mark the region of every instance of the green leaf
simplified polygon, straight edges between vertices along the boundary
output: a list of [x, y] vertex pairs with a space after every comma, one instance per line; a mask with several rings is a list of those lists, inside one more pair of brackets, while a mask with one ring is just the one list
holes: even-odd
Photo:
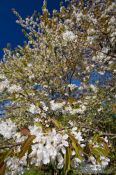
[[52, 119], [53, 124], [59, 129], [63, 128], [62, 127], [62, 124], [58, 121], [54, 119]]
[[35, 122], [34, 124], [38, 127], [43, 128], [43, 125], [39, 122]]
[[104, 148], [98, 147], [94, 148], [91, 150], [91, 153], [95, 155], [96, 156], [107, 156], [109, 154], [107, 152]]
[[1, 152], [0, 155], [0, 165], [4, 160], [5, 159], [12, 154], [12, 150], [7, 150], [9, 151]]
[[33, 135], [29, 135], [25, 142], [22, 144], [21, 149], [21, 150], [18, 155], [18, 158], [22, 158], [29, 149], [32, 143], [35, 138], [35, 136]]
[[67, 147], [66, 150], [66, 154], [64, 156], [64, 171], [65, 175], [67, 175], [68, 171], [69, 172], [71, 164], [71, 152], [70, 147]]
[[74, 149], [76, 153], [77, 159], [78, 157], [81, 161], [82, 159], [82, 157], [80, 153], [84, 152], [83, 151], [82, 147], [80, 146], [75, 138], [72, 134], [69, 134], [69, 136], [72, 142], [72, 146]]

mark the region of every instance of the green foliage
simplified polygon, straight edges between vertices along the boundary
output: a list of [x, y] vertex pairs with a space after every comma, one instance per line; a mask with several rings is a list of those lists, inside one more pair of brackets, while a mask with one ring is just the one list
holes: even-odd
[[71, 166], [71, 151], [69, 146], [67, 149], [66, 147], [66, 153], [64, 157], [64, 174], [67, 175], [68, 175], [69, 170], [70, 172]]

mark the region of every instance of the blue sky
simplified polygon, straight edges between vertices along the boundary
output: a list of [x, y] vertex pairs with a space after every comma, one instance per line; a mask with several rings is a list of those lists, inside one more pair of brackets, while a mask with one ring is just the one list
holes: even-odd
[[[0, 58], [2, 58], [3, 53], [2, 49], [5, 47], [6, 47], [7, 43], [10, 43], [12, 48], [16, 47], [18, 44], [23, 45], [24, 39], [25, 41], [24, 36], [21, 30], [21, 27], [15, 22], [16, 20], [16, 16], [13, 14], [11, 9], [14, 8], [20, 13], [22, 17], [31, 16], [34, 10], [41, 12], [41, 8], [42, 6], [43, 0], [0, 0]], [[59, 4], [60, 0], [47, 0], [48, 2], [48, 8], [51, 12], [55, 7], [55, 9], [59, 9]]]

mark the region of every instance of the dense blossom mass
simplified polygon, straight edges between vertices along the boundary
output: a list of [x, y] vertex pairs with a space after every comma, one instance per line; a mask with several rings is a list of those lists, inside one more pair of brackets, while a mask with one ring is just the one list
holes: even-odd
[[[0, 166], [2, 175], [19, 175], [25, 173], [25, 171], [32, 168], [48, 170], [50, 173], [58, 175], [68, 175], [68, 173], [80, 172], [84, 174], [89, 174], [104, 173], [107, 167], [113, 166], [114, 160], [113, 155], [115, 151], [114, 149], [115, 127], [114, 129], [116, 108], [115, 101], [115, 69], [114, 62], [116, 57], [115, 50], [115, 42], [116, 30], [115, 25], [116, 21], [115, 16], [115, 2], [108, 0], [101, 1], [97, 0], [91, 3], [91, 1], [83, 2], [84, 1], [70, 0], [66, 6], [61, 5], [60, 10], [53, 10], [52, 16], [48, 11], [46, 1], [44, 1], [41, 15], [35, 12], [32, 16], [24, 19], [14, 9], [13, 11], [18, 18], [16, 22], [22, 26], [24, 33], [27, 39], [23, 47], [18, 45], [16, 49], [12, 50], [8, 48], [4, 48], [4, 55], [0, 65], [0, 101], [2, 104], [5, 100], [9, 100], [9, 104], [5, 106], [5, 113], [0, 119]], [[99, 79], [92, 84], [90, 79], [92, 71], [96, 71], [100, 76], [111, 75], [105, 78], [108, 80], [101, 83]]]
[[[9, 156], [3, 161], [5, 161], [8, 168], [6, 172], [6, 174], [17, 174], [15, 173], [22, 174], [24, 171], [26, 165], [27, 167], [27, 159], [30, 159], [30, 164], [32, 165], [39, 166], [43, 164], [45, 165], [50, 163], [52, 161], [57, 162], [57, 167], [58, 169], [62, 169], [64, 165], [64, 156], [69, 148], [70, 143], [69, 138], [78, 142], [79, 149], [80, 149], [78, 153], [77, 153], [76, 152], [75, 147], [71, 150], [70, 155], [72, 159], [72, 167], [78, 167], [82, 162], [86, 162], [86, 158], [85, 160], [84, 155], [83, 148], [87, 145], [82, 143], [84, 143], [84, 139], [82, 137], [82, 133], [77, 131], [77, 127], [71, 127], [70, 132], [69, 136], [68, 134], [65, 130], [61, 130], [61, 132], [57, 132], [55, 128], [54, 128], [50, 131], [46, 133], [43, 132], [41, 127], [37, 127], [37, 118], [36, 120], [36, 124], [33, 126], [29, 126], [28, 134], [24, 136], [24, 135], [17, 131], [16, 125], [9, 119], [4, 122], [1, 122], [0, 127], [1, 135], [3, 135], [5, 139], [11, 139], [15, 140], [15, 144], [17, 144], [17, 148], [16, 148], [14, 153], [18, 151], [18, 156]], [[106, 157], [102, 156], [100, 156], [101, 164], [97, 163], [96, 159], [92, 154], [89, 158], [89, 160], [93, 165], [92, 169], [94, 169], [94, 171], [100, 170], [108, 165], [110, 159]], [[30, 137], [32, 139], [31, 148], [31, 153], [29, 154], [25, 152], [22, 155], [22, 149], [21, 142], [23, 142], [27, 139], [25, 143], [29, 141]], [[93, 148], [98, 148], [104, 144], [98, 145], [92, 143]], [[107, 143], [105, 139], [104, 140], [105, 145]], [[77, 155], [78, 154], [79, 158], [76, 158]], [[5, 128], [8, 127], [8, 129]], [[91, 139], [90, 142], [91, 144]]]

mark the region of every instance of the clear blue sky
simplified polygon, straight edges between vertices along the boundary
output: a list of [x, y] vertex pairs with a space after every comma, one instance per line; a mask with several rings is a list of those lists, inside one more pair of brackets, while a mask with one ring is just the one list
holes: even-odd
[[[2, 57], [3, 53], [2, 49], [5, 47], [6, 47], [7, 43], [10, 43], [12, 47], [13, 48], [17, 46], [19, 44], [23, 45], [24, 40], [24, 36], [21, 30], [21, 27], [17, 24], [16, 23], [16, 18], [14, 14], [13, 14], [11, 9], [14, 8], [20, 13], [22, 17], [31, 16], [34, 10], [41, 12], [41, 8], [42, 6], [43, 0], [0, 0], [0, 58]], [[51, 12], [53, 8], [58, 9], [59, 9], [59, 4], [60, 0], [48, 0], [48, 8]]]

